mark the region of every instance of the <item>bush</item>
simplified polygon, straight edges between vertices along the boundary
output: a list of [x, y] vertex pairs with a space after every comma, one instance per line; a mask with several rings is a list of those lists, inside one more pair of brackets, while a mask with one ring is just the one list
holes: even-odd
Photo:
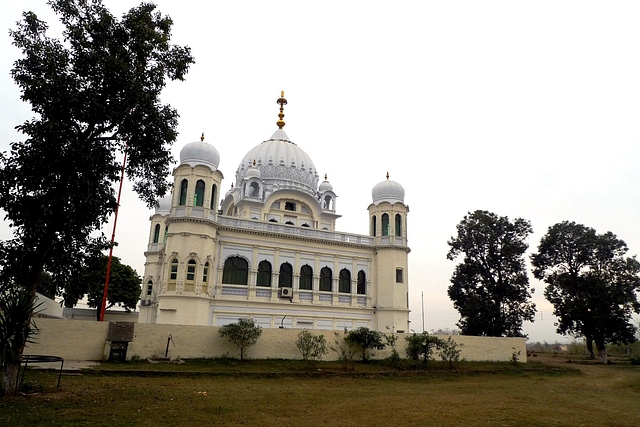
[[262, 332], [261, 326], [255, 324], [254, 319], [240, 318], [237, 323], [230, 324], [222, 326], [219, 331], [220, 336], [226, 338], [240, 349], [240, 360], [243, 360], [247, 348], [256, 343]]
[[326, 338], [322, 335], [313, 335], [305, 329], [297, 335], [296, 345], [305, 361], [312, 360], [310, 361], [315, 362], [322, 359], [322, 357], [328, 353]]
[[578, 340], [574, 338], [572, 342], [569, 344], [568, 349], [568, 353], [574, 355], [586, 355], [587, 353], [587, 349], [586, 344], [583, 339], [579, 340]]
[[[402, 360], [397, 350], [396, 345], [398, 337], [395, 333], [391, 332], [390, 334], [383, 334], [385, 341], [386, 345], [392, 348], [391, 354], [387, 359], [391, 364], [394, 369], [403, 369], [403, 365]], [[391, 328], [387, 327], [387, 331]]]
[[330, 345], [330, 349], [338, 354], [338, 358], [342, 363], [345, 370], [349, 369], [350, 362], [352, 361], [355, 351], [352, 347], [350, 343], [345, 339], [347, 332], [346, 327], [342, 335], [336, 331], [334, 333], [334, 344]]
[[380, 350], [384, 349], [386, 345], [383, 341], [383, 336], [380, 332], [372, 330], [366, 327], [360, 327], [347, 333], [345, 340], [349, 343], [357, 347], [362, 352], [362, 362], [367, 360], [374, 354], [370, 351], [375, 349]]
[[442, 342], [441, 347], [440, 354], [441, 360], [449, 362], [449, 367], [453, 368], [454, 364], [460, 361], [461, 350], [457, 348], [464, 345], [463, 344], [459, 344], [454, 341], [450, 335], [447, 340]]
[[404, 337], [407, 342], [406, 351], [407, 358], [416, 361], [421, 360], [425, 367], [431, 359], [432, 360], [433, 353], [435, 349], [440, 349], [445, 343], [445, 341], [424, 331], [420, 335], [414, 332], [413, 335]]

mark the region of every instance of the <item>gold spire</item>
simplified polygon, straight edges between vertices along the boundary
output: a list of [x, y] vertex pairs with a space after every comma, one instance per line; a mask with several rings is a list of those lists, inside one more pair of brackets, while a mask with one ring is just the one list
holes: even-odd
[[284, 116], [284, 110], [283, 106], [287, 104], [287, 100], [284, 97], [284, 91], [281, 91], [281, 96], [277, 101], [278, 104], [280, 104], [280, 111], [278, 115], [279, 119], [276, 124], [278, 125], [279, 129], [281, 129], [285, 126], [285, 122], [283, 120]]
[[324, 180], [326, 181], [327, 179], [327, 175], [325, 172]]
[[389, 174], [387, 171], [386, 175], [386, 179], [389, 179]]
[[204, 136], [204, 132], [203, 131], [200, 140], [201, 138], [201, 142], [203, 142], [205, 138]]

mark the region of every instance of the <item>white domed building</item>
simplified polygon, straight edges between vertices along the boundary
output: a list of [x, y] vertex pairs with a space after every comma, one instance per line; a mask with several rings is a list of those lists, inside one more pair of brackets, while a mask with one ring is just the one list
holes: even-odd
[[252, 317], [261, 327], [340, 330], [364, 326], [381, 331], [409, 332], [407, 256], [409, 252], [406, 229], [408, 209], [404, 202], [404, 189], [396, 182], [386, 179], [373, 187], [369, 214], [370, 232], [368, 236], [336, 231], [336, 194], [326, 175], [320, 184], [316, 167], [307, 153], [291, 141], [283, 129], [283, 106], [288, 102], [281, 96], [278, 128], [270, 138], [250, 150], [240, 162], [231, 188], [221, 199], [220, 190], [224, 176], [218, 169], [220, 153], [202, 139], [188, 144], [180, 151], [180, 163], [174, 170], [174, 192], [160, 201], [151, 222], [139, 321], [145, 323], [206, 325], [220, 326], [235, 322], [241, 317]]

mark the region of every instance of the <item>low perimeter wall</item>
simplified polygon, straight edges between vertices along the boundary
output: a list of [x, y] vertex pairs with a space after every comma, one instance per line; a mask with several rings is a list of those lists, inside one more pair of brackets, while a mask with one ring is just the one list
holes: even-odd
[[[219, 327], [135, 323], [133, 341], [128, 344], [127, 359], [136, 356], [142, 358], [164, 357], [169, 335], [173, 338], [169, 345], [168, 355], [171, 359], [182, 358], [210, 358], [222, 356], [226, 354], [230, 357], [239, 358], [239, 350], [218, 334]], [[107, 340], [109, 322], [83, 321], [41, 318], [35, 320], [40, 332], [25, 350], [25, 354], [53, 355], [62, 357], [66, 360], [103, 360], [109, 353], [109, 344]], [[460, 336], [453, 336], [455, 341], [461, 345], [461, 358], [471, 361], [510, 361], [514, 352], [520, 352], [519, 361], [526, 362], [525, 338], [507, 338]], [[246, 358], [269, 358], [302, 359], [295, 342], [301, 329], [263, 329], [262, 334], [257, 343], [247, 350]], [[313, 335], [323, 334], [330, 345], [335, 341], [334, 331], [312, 330]], [[399, 334], [397, 350], [404, 357], [405, 336], [411, 334]], [[374, 351], [374, 358], [380, 359], [390, 355], [390, 350]], [[330, 350], [323, 360], [337, 360], [337, 353]]]

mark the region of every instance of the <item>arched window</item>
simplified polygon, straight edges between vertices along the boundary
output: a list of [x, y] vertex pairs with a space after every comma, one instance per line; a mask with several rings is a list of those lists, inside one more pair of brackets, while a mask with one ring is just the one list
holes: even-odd
[[217, 189], [216, 184], [213, 184], [211, 194], [210, 209], [212, 209], [212, 210], [216, 208], [216, 195]]
[[195, 292], [195, 279], [196, 273], [197, 263], [194, 259], [190, 259], [187, 263], [186, 277], [184, 285], [184, 292]]
[[187, 179], [183, 179], [180, 186], [179, 203], [179, 205], [186, 205], [186, 201], [188, 188], [188, 181]]
[[168, 226], [165, 226], [164, 234], [163, 239], [163, 243], [166, 243], [168, 232]]
[[196, 186], [194, 196], [194, 206], [202, 207], [203, 205], [205, 188], [205, 184], [203, 180], [198, 180], [196, 184]]
[[249, 194], [247, 194], [251, 197], [258, 197], [260, 196], [259, 185], [257, 182], [252, 182], [250, 185], [249, 190]]
[[366, 276], [365, 271], [361, 270], [358, 272], [357, 283], [357, 294], [361, 295], [365, 295], [366, 293]]
[[304, 290], [312, 290], [313, 278], [313, 272], [312, 268], [308, 265], [303, 265], [300, 270], [300, 274], [299, 289]]
[[225, 260], [223, 271], [223, 283], [226, 284], [247, 285], [248, 277], [248, 262], [244, 258], [238, 257], [230, 257]]
[[292, 202], [286, 202], [285, 205], [285, 210], [292, 211], [296, 211], [296, 204]]
[[154, 243], [158, 243], [159, 239], [160, 231], [160, 224], [156, 224], [154, 229], [153, 242]]
[[332, 271], [331, 269], [327, 267], [323, 267], [320, 272], [320, 276], [319, 289], [320, 291], [331, 292], [332, 290]]
[[257, 280], [256, 285], [263, 287], [271, 287], [272, 279], [272, 267], [270, 262], [264, 260], [259, 263], [258, 267], [257, 276]]
[[323, 206], [324, 209], [329, 210], [333, 210], [332, 201], [333, 203], [332, 197], [328, 195], [326, 195], [324, 199]]
[[274, 218], [270, 218], [272, 219], [269, 219], [269, 222], [275, 223], [279, 222]]
[[279, 287], [292, 287], [293, 280], [292, 279], [293, 272], [291, 264], [286, 262], [281, 264], [280, 268], [279, 281]]
[[291, 221], [286, 221], [285, 224], [288, 225], [296, 225]]
[[209, 268], [209, 262], [205, 262], [203, 269], [202, 278], [202, 289], [201, 294], [208, 294], [208, 288]]
[[167, 286], [167, 291], [174, 291], [176, 290], [176, 286], [178, 271], [178, 260], [175, 258], [173, 258], [170, 263], [169, 280]]
[[338, 289], [340, 293], [351, 293], [351, 275], [349, 270], [347, 269], [342, 269], [339, 274], [339, 289]]
[[377, 234], [377, 219], [375, 215], [372, 218], [372, 235], [375, 237]]
[[382, 236], [388, 236], [389, 234], [389, 215], [385, 213], [385, 214], [382, 215]]
[[153, 281], [151, 280], [149, 280], [147, 284], [146, 295], [148, 297], [150, 297], [152, 295], [153, 287]]
[[401, 236], [402, 234], [402, 218], [400, 214], [396, 214], [395, 217], [395, 236]]

